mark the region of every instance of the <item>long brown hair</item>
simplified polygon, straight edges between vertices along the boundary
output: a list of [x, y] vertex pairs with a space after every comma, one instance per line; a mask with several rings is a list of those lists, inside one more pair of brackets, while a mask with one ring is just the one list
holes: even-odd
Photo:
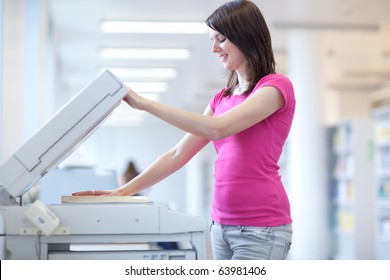
[[[214, 11], [206, 20], [206, 24], [211, 28], [221, 34], [238, 47], [246, 57], [249, 85], [244, 94], [248, 95], [253, 89], [256, 84], [260, 79], [269, 74], [275, 73], [275, 61], [272, 46], [271, 36], [267, 25], [261, 11], [253, 2], [245, 0], [235, 0], [224, 4]], [[238, 84], [238, 80], [236, 72], [232, 70], [227, 73], [228, 78], [227, 87], [223, 96], [230, 96], [235, 88]]]

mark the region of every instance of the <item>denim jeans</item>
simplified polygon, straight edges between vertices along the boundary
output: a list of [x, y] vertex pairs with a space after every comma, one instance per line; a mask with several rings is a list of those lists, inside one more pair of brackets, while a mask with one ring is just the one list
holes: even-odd
[[214, 259], [224, 260], [228, 259], [239, 260], [253, 260], [257, 259], [272, 260], [283, 260], [287, 258], [290, 249], [292, 237], [292, 224], [273, 227], [236, 226], [227, 225], [223, 225], [213, 222], [211, 223], [210, 230]]

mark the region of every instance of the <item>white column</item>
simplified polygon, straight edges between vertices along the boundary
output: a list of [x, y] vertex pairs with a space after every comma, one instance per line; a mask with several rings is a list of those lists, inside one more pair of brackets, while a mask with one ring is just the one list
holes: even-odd
[[2, 21], [2, 65], [1, 78], [2, 94], [0, 126], [2, 139], [0, 153], [0, 163], [11, 156], [42, 124], [47, 118], [47, 96], [49, 92], [48, 73], [47, 67], [49, 56], [47, 49], [48, 43], [47, 4], [46, 0], [3, 0]]
[[48, 92], [47, 87], [48, 73], [47, 68], [49, 52], [48, 51], [49, 46], [48, 39], [48, 26], [47, 5], [46, 0], [25, 0], [25, 17], [24, 52], [24, 76], [23, 103], [24, 121], [23, 134], [24, 140], [30, 138], [46, 119], [47, 105], [47, 96]]
[[2, 68], [2, 109], [1, 107], [2, 121], [1, 125], [3, 138], [2, 145], [2, 160], [6, 159], [22, 144], [23, 136], [23, 106], [22, 108], [24, 72], [23, 70], [24, 64], [24, 54], [23, 50], [24, 44], [24, 0], [3, 0], [3, 38], [2, 59], [3, 63]]
[[[3, 49], [2, 51], [3, 45], [3, 17], [4, 19], [3, 10], [3, 0], [0, 0], [0, 54], [1, 52], [0, 59], [0, 83], [2, 86], [3, 82], [2, 66], [3, 64]], [[3, 142], [3, 131], [2, 127], [3, 121], [3, 116], [0, 112], [0, 164], [3, 160], [2, 158]], [[3, 108], [3, 92], [2, 94], [3, 89], [4, 88], [0, 87], [0, 109], [2, 112]]]
[[288, 143], [288, 165], [289, 191], [291, 202], [294, 234], [291, 255], [292, 259], [329, 259], [329, 230], [328, 203], [329, 195], [327, 189], [326, 133], [323, 112], [323, 90], [322, 59], [323, 55], [321, 43], [321, 35], [313, 31], [301, 30], [289, 30], [288, 45], [288, 74], [294, 85], [297, 103], [295, 116]]

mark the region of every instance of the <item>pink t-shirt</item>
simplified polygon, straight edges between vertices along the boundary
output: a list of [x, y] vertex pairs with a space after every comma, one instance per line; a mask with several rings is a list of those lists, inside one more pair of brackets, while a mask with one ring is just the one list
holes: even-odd
[[[295, 100], [293, 86], [288, 78], [280, 74], [270, 74], [261, 79], [254, 88], [251, 94], [261, 87], [270, 86], [278, 88], [285, 100], [285, 106], [264, 120], [241, 132], [217, 141], [213, 142], [218, 155], [215, 163], [214, 186], [214, 191], [211, 214], [211, 218], [218, 223], [229, 225], [264, 226], [275, 226], [291, 223], [290, 206], [288, 198], [278, 172], [279, 168], [278, 163], [283, 147], [291, 127], [295, 108]], [[210, 104], [215, 116], [220, 115], [246, 100], [247, 96], [235, 95], [223, 97], [222, 90], [215, 95]]]

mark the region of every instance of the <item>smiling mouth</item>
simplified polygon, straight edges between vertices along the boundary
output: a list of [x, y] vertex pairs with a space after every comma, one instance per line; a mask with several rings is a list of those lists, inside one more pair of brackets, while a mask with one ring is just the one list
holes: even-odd
[[227, 56], [227, 54], [224, 54], [219, 56], [222, 62], [224, 62], [226, 60]]

